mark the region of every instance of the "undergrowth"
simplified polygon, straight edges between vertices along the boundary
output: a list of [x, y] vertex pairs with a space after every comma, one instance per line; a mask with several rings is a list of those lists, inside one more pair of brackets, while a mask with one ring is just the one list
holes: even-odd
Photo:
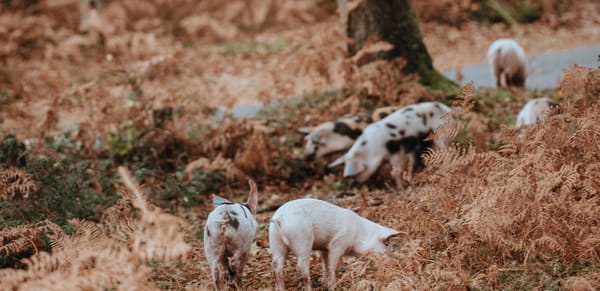
[[[342, 178], [339, 169], [326, 168], [335, 155], [312, 163], [302, 159], [303, 136], [296, 129], [387, 105], [404, 105], [433, 100], [452, 103], [442, 92], [430, 91], [400, 72], [404, 61], [362, 63], [346, 58], [344, 34], [335, 27], [335, 1], [131, 1], [110, 1], [85, 33], [78, 33], [77, 1], [44, 2], [31, 0], [23, 8], [15, 1], [7, 1], [0, 11], [0, 35], [8, 39], [0, 51], [0, 118], [5, 133], [0, 144], [0, 277], [1, 289], [113, 289], [212, 289], [210, 275], [202, 248], [202, 226], [212, 206], [208, 197], [212, 192], [236, 201], [246, 195], [246, 180], [252, 177], [260, 187], [259, 228], [242, 288], [272, 288], [267, 230], [271, 213], [286, 200], [309, 196], [331, 201], [387, 226], [407, 232], [389, 255], [346, 259], [340, 267], [339, 288], [352, 290], [509, 289], [600, 289], [598, 177], [598, 116], [599, 70], [576, 67], [565, 71], [558, 91], [510, 91], [468, 87], [455, 100], [466, 109], [458, 115], [463, 127], [455, 130], [454, 144], [446, 150], [432, 150], [424, 156], [428, 166], [404, 189], [395, 189], [389, 167], [384, 166], [376, 177], [364, 185]], [[527, 129], [514, 129], [515, 116], [526, 100], [545, 95], [563, 103], [562, 112]], [[450, 16], [468, 17], [467, 10], [487, 8], [480, 3], [519, 4], [514, 1], [427, 1], [415, 3]], [[560, 12], [553, 21], [546, 12], [538, 16], [549, 23], [566, 23], [578, 13], [561, 13], [569, 1], [545, 1], [549, 6], [533, 5], [522, 20], [538, 18], [537, 12], [554, 8]], [[236, 118], [218, 111], [238, 105], [240, 98], [269, 105], [254, 118]], [[292, 264], [286, 267], [288, 286], [299, 280]], [[315, 279], [321, 270], [314, 259], [311, 270]], [[252, 10], [243, 8], [253, 2]]]

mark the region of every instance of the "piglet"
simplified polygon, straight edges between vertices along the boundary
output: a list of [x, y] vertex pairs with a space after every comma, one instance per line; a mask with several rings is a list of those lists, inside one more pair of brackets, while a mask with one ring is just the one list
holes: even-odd
[[550, 109], [557, 107], [560, 105], [558, 102], [551, 99], [547, 97], [539, 97], [541, 98], [536, 98], [529, 101], [526, 104], [519, 113], [517, 118], [516, 125], [518, 127], [524, 125], [528, 125], [533, 124], [537, 122], [546, 118], [548, 114]]
[[487, 55], [491, 73], [496, 82], [496, 86], [500, 88], [504, 88], [513, 86], [518, 87], [525, 87], [527, 64], [527, 59], [524, 50], [517, 42], [512, 39], [506, 38], [500, 38], [491, 44], [488, 50]]
[[206, 256], [209, 264], [216, 290], [222, 290], [225, 277], [226, 270], [237, 286], [240, 286], [242, 276], [244, 267], [247, 261], [252, 242], [255, 238], [257, 227], [257, 222], [254, 217], [257, 205], [258, 194], [256, 185], [254, 181], [249, 180], [250, 190], [248, 201], [244, 204], [234, 203], [213, 194], [213, 201], [216, 207], [208, 216], [205, 227], [204, 234], [204, 247]]
[[399, 108], [396, 106], [383, 107], [378, 108], [369, 114], [364, 112], [351, 116], [345, 116], [332, 121], [326, 122], [314, 127], [304, 127], [299, 129], [300, 132], [306, 134], [305, 139], [304, 158], [309, 161], [323, 156], [350, 148], [356, 139], [362, 134], [362, 130], [370, 124], [380, 120], [391, 114]]
[[[385, 161], [389, 161], [394, 169], [401, 173], [406, 170], [409, 177], [422, 165], [420, 158], [421, 154], [434, 145], [441, 149], [448, 141], [441, 137], [431, 141], [427, 139], [430, 133], [448, 122], [458, 122], [446, 117], [451, 108], [439, 102], [423, 102], [404, 107], [377, 122], [368, 125], [346, 154], [331, 163], [328, 167], [334, 167], [344, 163], [344, 176], [351, 176], [360, 182], [365, 182], [372, 176]], [[399, 186], [404, 186], [404, 178], [397, 178]]]
[[371, 252], [382, 253], [388, 250], [390, 239], [401, 234], [397, 231], [380, 225], [362, 217], [352, 211], [321, 200], [306, 198], [287, 202], [276, 211], [271, 220], [269, 227], [269, 237], [270, 251], [272, 255], [272, 268], [275, 275], [275, 290], [284, 290], [283, 268], [287, 256], [291, 250], [297, 257], [297, 268], [301, 275], [306, 290], [311, 290], [310, 270], [310, 262], [311, 250], [316, 250], [320, 252], [323, 265], [323, 283], [327, 284], [329, 288], [334, 288], [336, 281], [336, 270], [338, 263], [343, 255], [361, 256]]

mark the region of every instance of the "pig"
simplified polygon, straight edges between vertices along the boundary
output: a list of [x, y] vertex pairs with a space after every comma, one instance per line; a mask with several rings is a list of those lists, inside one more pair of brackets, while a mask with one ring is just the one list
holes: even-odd
[[515, 87], [519, 87], [524, 88], [526, 80], [527, 58], [523, 49], [517, 42], [512, 39], [506, 38], [501, 38], [492, 43], [488, 50], [487, 55], [488, 62], [490, 66], [490, 72], [496, 83], [496, 86], [500, 88]]
[[204, 247], [206, 256], [209, 264], [216, 290], [223, 290], [223, 286], [225, 278], [225, 271], [228, 271], [229, 275], [234, 281], [237, 286], [240, 286], [243, 270], [248, 258], [248, 254], [256, 234], [257, 226], [257, 222], [254, 217], [256, 213], [258, 193], [255, 181], [249, 180], [250, 190], [248, 199], [245, 204], [233, 203], [228, 200], [213, 194], [213, 201], [216, 206], [209, 214], [205, 225], [204, 234]]
[[539, 97], [541, 98], [536, 98], [529, 101], [526, 104], [519, 113], [516, 122], [517, 127], [524, 125], [528, 125], [533, 124], [547, 117], [549, 109], [559, 106], [559, 103], [547, 97]]
[[310, 258], [312, 249], [320, 252], [323, 269], [323, 281], [332, 291], [336, 282], [336, 270], [341, 257], [345, 255], [361, 256], [370, 252], [383, 253], [389, 249], [391, 239], [401, 234], [401, 232], [378, 224], [360, 216], [352, 211], [321, 200], [309, 198], [304, 198], [286, 202], [274, 214], [269, 225], [269, 245], [272, 256], [272, 267], [275, 277], [275, 290], [284, 290], [283, 268], [287, 256], [291, 250], [297, 257], [297, 269], [301, 276], [306, 290], [311, 290], [310, 269]]
[[363, 129], [372, 122], [380, 120], [385, 117], [394, 112], [398, 107], [394, 106], [390, 106], [377, 109], [370, 114], [366, 113], [360, 113], [356, 115], [342, 117], [336, 120], [323, 123], [315, 127], [305, 127], [300, 129], [300, 132], [308, 134], [305, 136], [304, 159], [311, 161], [316, 158], [320, 158], [331, 153], [347, 150], [361, 134]]
[[[441, 140], [430, 141], [426, 139], [431, 132], [446, 123], [445, 116], [451, 109], [440, 102], [425, 102], [411, 105], [400, 109], [383, 119], [366, 127], [362, 134], [355, 142], [347, 153], [328, 166], [333, 167], [344, 163], [344, 177], [352, 176], [359, 182], [364, 182], [372, 176], [384, 161], [389, 160], [394, 170], [402, 172], [408, 169], [408, 176], [411, 177], [423, 152], [434, 144], [439, 147], [445, 146], [445, 141]], [[405, 183], [401, 178], [397, 183], [402, 184]], [[406, 168], [407, 157], [409, 164]]]

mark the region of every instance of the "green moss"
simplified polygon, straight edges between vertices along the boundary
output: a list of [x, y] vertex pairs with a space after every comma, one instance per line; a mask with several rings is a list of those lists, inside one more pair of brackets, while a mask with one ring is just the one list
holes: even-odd
[[536, 1], [528, 0], [524, 1], [504, 0], [480, 0], [478, 5], [473, 9], [467, 12], [470, 18], [480, 22], [489, 24], [501, 22], [511, 25], [516, 25], [520, 23], [530, 23], [539, 20], [543, 11], [540, 1]]
[[25, 145], [18, 140], [15, 135], [9, 134], [5, 136], [0, 144], [0, 167], [4, 167], [4, 168], [12, 166], [17, 167], [24, 167], [27, 163], [27, 151]]

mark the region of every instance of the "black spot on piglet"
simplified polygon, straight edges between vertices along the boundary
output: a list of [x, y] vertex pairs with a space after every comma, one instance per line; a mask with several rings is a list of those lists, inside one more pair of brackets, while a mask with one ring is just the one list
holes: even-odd
[[420, 142], [422, 142], [423, 138], [413, 136], [409, 136], [409, 137], [402, 138], [400, 139], [390, 140], [386, 143], [386, 147], [388, 151], [390, 154], [394, 154], [398, 152], [402, 149], [404, 149], [406, 153], [407, 152], [413, 152], [414, 150]]
[[402, 149], [406, 152], [414, 152], [418, 153], [423, 151], [429, 147], [430, 147], [434, 144], [430, 141], [425, 141], [425, 138], [432, 132], [421, 132], [415, 136], [406, 136], [408, 137], [393, 140], [389, 140], [385, 145], [385, 146], [390, 154], [395, 154]]
[[239, 221], [236, 219], [238, 218], [230, 217], [230, 221], [229, 219], [228, 224], [236, 230], [239, 228]]
[[429, 140], [425, 141], [426, 137], [432, 132], [430, 131], [428, 132], [422, 132], [415, 136], [411, 136], [399, 139], [389, 140], [386, 144], [386, 148], [391, 155], [398, 152], [402, 149], [408, 153], [415, 153], [416, 157], [415, 165], [413, 170], [416, 171], [424, 167], [421, 156], [427, 149], [433, 146], [433, 142]]
[[335, 122], [334, 125], [334, 132], [343, 135], [348, 136], [353, 139], [357, 139], [362, 133], [362, 129], [353, 129], [349, 127], [346, 123], [340, 122]]

